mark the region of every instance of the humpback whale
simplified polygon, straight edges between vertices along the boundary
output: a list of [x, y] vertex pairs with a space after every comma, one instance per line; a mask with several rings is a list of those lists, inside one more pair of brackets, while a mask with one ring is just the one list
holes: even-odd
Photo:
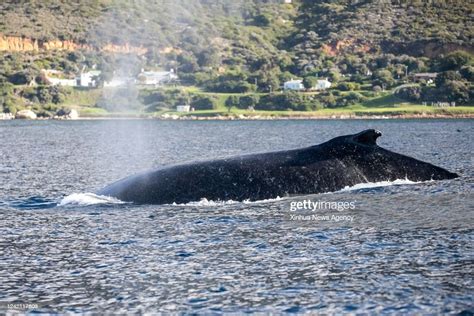
[[161, 204], [186, 203], [203, 199], [218, 200], [253, 201], [293, 195], [300, 195], [332, 192], [361, 183], [387, 181], [406, 179], [413, 181], [421, 181], [451, 179], [459, 176], [435, 165], [393, 152], [378, 146], [376, 140], [382, 133], [371, 128], [356, 134], [337, 137], [324, 143], [306, 148], [241, 156], [162, 167], [155, 170], [131, 176], [116, 182], [100, 190], [97, 194], [114, 197], [123, 201], [141, 204]]

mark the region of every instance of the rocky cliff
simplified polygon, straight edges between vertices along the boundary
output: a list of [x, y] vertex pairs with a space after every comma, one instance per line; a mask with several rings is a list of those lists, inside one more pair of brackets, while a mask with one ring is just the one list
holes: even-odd
[[54, 50], [64, 50], [68, 51], [85, 50], [89, 51], [93, 50], [112, 53], [144, 55], [148, 52], [147, 48], [134, 46], [127, 44], [123, 45], [107, 44], [102, 47], [97, 48], [86, 44], [80, 44], [65, 40], [65, 41], [58, 40], [44, 41], [40, 41], [35, 39], [12, 36], [6, 36], [0, 33], [0, 51], [15, 52], [34, 52]]

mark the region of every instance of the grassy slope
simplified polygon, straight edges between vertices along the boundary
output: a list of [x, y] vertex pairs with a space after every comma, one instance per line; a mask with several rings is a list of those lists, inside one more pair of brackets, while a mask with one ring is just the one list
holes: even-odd
[[[275, 117], [320, 117], [343, 116], [386, 116], [434, 114], [457, 115], [474, 114], [474, 108], [466, 106], [446, 109], [429, 107], [418, 105], [409, 105], [397, 108], [368, 108], [361, 106], [357, 106], [349, 108], [329, 109], [324, 109], [316, 111], [311, 111], [307, 112], [301, 111], [251, 111], [236, 109], [235, 108], [230, 111], [224, 110], [215, 110], [199, 111], [188, 113], [165, 112], [169, 114], [181, 116], [215, 116], [220, 115], [222, 116], [235, 115]], [[162, 113], [156, 113], [155, 115], [164, 114]]]
[[65, 100], [62, 105], [68, 107], [72, 107], [76, 106], [83, 107], [94, 107], [97, 102], [102, 95], [102, 91], [97, 89], [92, 90], [84, 89], [70, 89], [70, 94], [67, 95]]
[[[158, 116], [165, 113], [172, 115], [187, 116], [213, 116], [244, 115], [249, 116], [300, 117], [322, 117], [346, 115], [364, 116], [377, 115], [384, 115], [388, 116], [392, 115], [435, 114], [459, 115], [466, 114], [474, 114], [474, 106], [460, 106], [452, 108], [436, 108], [429, 106], [407, 102], [395, 96], [389, 92], [384, 93], [377, 97], [370, 99], [364, 103], [342, 108], [327, 108], [315, 111], [252, 111], [233, 108], [229, 112], [225, 105], [225, 100], [231, 95], [243, 96], [241, 94], [217, 93], [205, 92], [196, 87], [184, 87], [181, 89], [194, 94], [199, 94], [213, 96], [217, 98], [217, 109], [209, 110], [197, 111], [189, 113], [179, 113], [171, 110], [152, 113], [139, 113], [135, 112], [123, 113], [109, 113], [105, 109], [94, 107], [103, 92], [100, 89], [92, 90], [85, 90], [73, 89], [64, 102], [60, 107], [66, 107], [79, 109], [81, 117], [106, 117], [111, 116], [115, 117], [144, 115], [145, 116]], [[259, 97], [266, 93], [258, 93]]]
[[[234, 108], [229, 112], [224, 103], [228, 96], [233, 95], [240, 95], [238, 94], [220, 94], [203, 92], [196, 88], [193, 88], [193, 92], [217, 96], [219, 99], [218, 108], [214, 110], [200, 111], [189, 113], [180, 113], [171, 111], [167, 112], [168, 114], [182, 115], [207, 116], [212, 115], [236, 115], [267, 116], [320, 116], [343, 115], [390, 115], [413, 114], [420, 114], [424, 113], [431, 114], [474, 114], [474, 106], [460, 106], [452, 108], [434, 108], [430, 106], [424, 106], [420, 104], [411, 103], [399, 98], [388, 92], [378, 97], [373, 98], [363, 103], [348, 107], [331, 109], [327, 108], [315, 111], [251, 111]], [[265, 94], [259, 93], [260, 96]]]
[[445, 115], [474, 115], [474, 107], [466, 106], [451, 108], [434, 108], [429, 106], [413, 105], [407, 105], [402, 107], [394, 108], [387, 107], [371, 108], [364, 107], [359, 105], [350, 108], [328, 109], [324, 109], [316, 111], [250, 111], [233, 108], [230, 112], [226, 109], [207, 110], [185, 113], [181, 113], [170, 111], [166, 111], [151, 113], [138, 113], [134, 112], [126, 113], [111, 113], [99, 108], [80, 108], [80, 115], [83, 117], [124, 117], [149, 116], [156, 117], [166, 113], [170, 115], [204, 117], [227, 116], [236, 116], [240, 115], [256, 117], [320, 117], [343, 116], [389, 116], [412, 115], [430, 115], [434, 114]]

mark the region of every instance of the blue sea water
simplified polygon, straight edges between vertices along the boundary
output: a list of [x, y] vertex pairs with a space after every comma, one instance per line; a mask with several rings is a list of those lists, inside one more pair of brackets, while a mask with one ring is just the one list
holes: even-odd
[[[150, 313], [159, 312], [214, 313], [223, 312], [441, 314], [473, 313], [474, 207], [473, 120], [355, 120], [209, 121], [95, 120], [90, 121], [0, 121], [0, 312], [22, 311], [96, 313]], [[89, 194], [122, 177], [157, 166], [250, 153], [296, 148], [317, 144], [340, 135], [355, 133], [368, 128], [382, 130], [380, 146], [444, 167], [461, 175], [457, 180], [419, 183], [403, 181], [360, 186], [339, 192], [254, 202], [200, 201], [183, 205], [133, 205]], [[292, 211], [292, 205], [305, 200], [316, 202], [352, 202], [356, 208], [339, 211], [328, 209]], [[26, 309], [8, 304], [33, 304]]]

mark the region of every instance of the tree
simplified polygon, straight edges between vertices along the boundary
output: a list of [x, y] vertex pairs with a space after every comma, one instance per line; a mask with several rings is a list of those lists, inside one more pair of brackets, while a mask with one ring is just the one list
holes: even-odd
[[330, 70], [332, 71], [329, 71], [327, 75], [328, 75], [328, 79], [332, 82], [336, 82], [340, 80], [340, 76], [341, 76], [339, 72], [335, 70]]
[[66, 98], [65, 91], [63, 88], [57, 86], [54, 86], [50, 87], [50, 93], [52, 97], [52, 102], [55, 104], [59, 104], [64, 102]]
[[263, 91], [274, 91], [278, 90], [280, 86], [280, 82], [279, 77], [280, 73], [279, 69], [275, 68], [273, 68], [267, 71], [261, 71], [257, 73], [255, 77], [257, 80], [258, 88]]
[[357, 92], [350, 92], [345, 96], [346, 104], [347, 105], [352, 105], [363, 102], [365, 99], [365, 97], [359, 93]]
[[305, 98], [300, 94], [294, 91], [286, 91], [285, 93], [279, 94], [273, 94], [262, 96], [255, 109], [262, 110], [305, 110]]
[[330, 108], [334, 108], [337, 107], [337, 101], [333, 94], [331, 93], [328, 94], [322, 98], [323, 103], [325, 103], [326, 107]]
[[444, 85], [449, 81], [458, 81], [462, 80], [462, 78], [460, 74], [458, 72], [454, 71], [446, 71], [438, 74], [435, 80], [435, 83], [438, 88], [442, 87]]
[[466, 66], [460, 69], [460, 73], [463, 77], [465, 79], [472, 82], [473, 80], [474, 82], [474, 66]]
[[453, 81], [453, 80], [445, 83], [442, 87], [439, 92], [440, 98], [442, 98], [449, 102], [454, 102], [462, 104], [469, 102], [469, 89], [465, 83], [461, 81]]
[[247, 109], [255, 107], [258, 103], [259, 101], [259, 97], [255, 95], [247, 95], [249, 96], [244, 96], [240, 97], [239, 101], [238, 108], [243, 109]]
[[226, 99], [225, 104], [225, 105], [228, 109], [228, 112], [230, 112], [232, 108], [232, 107], [236, 106], [236, 108], [239, 104], [239, 97], [235, 96], [230, 96]]
[[376, 72], [373, 77], [375, 79], [373, 83], [375, 84], [373, 85], [384, 85], [387, 87], [393, 86], [392, 85], [396, 82], [394, 81], [392, 73], [388, 70], [384, 69]]
[[260, 14], [254, 17], [254, 22], [256, 26], [266, 27], [270, 25], [271, 21], [271, 17], [269, 14], [263, 13], [264, 14]]
[[217, 101], [214, 97], [206, 96], [195, 96], [191, 102], [191, 105], [194, 109], [199, 110], [208, 110], [215, 109], [217, 106]]
[[396, 95], [401, 98], [406, 100], [413, 101], [420, 101], [422, 97], [422, 88], [419, 86], [409, 86], [397, 90]]
[[3, 80], [0, 80], [0, 105], [3, 109], [1, 110], [6, 113], [11, 112], [15, 112], [14, 108], [15, 110], [14, 102], [12, 101], [14, 88], [13, 84], [10, 83]]
[[179, 55], [178, 61], [180, 65], [179, 66], [179, 71], [186, 73], [192, 73], [197, 71], [199, 67], [198, 63], [195, 56], [190, 54], [185, 54], [187, 55], [181, 54], [183, 55]]
[[456, 51], [451, 53], [450, 53], [440, 60], [439, 64], [440, 70], [444, 71], [453, 70], [458, 70], [464, 66], [471, 64], [473, 62], [473, 58], [472, 55], [467, 52], [463, 51]]
[[358, 90], [360, 87], [360, 85], [356, 83], [350, 82], [342, 82], [337, 85], [337, 89], [343, 91], [349, 91]]
[[196, 54], [198, 64], [202, 67], [209, 67], [218, 65], [220, 62], [220, 58], [217, 50], [216, 50], [212, 48], [207, 48]]
[[309, 90], [315, 88], [318, 82], [318, 78], [313, 76], [308, 76], [303, 79], [303, 84], [305, 88]]
[[12, 75], [8, 78], [10, 82], [16, 85], [22, 85], [30, 83], [38, 74], [32, 71], [24, 70], [26, 71], [19, 71]]

